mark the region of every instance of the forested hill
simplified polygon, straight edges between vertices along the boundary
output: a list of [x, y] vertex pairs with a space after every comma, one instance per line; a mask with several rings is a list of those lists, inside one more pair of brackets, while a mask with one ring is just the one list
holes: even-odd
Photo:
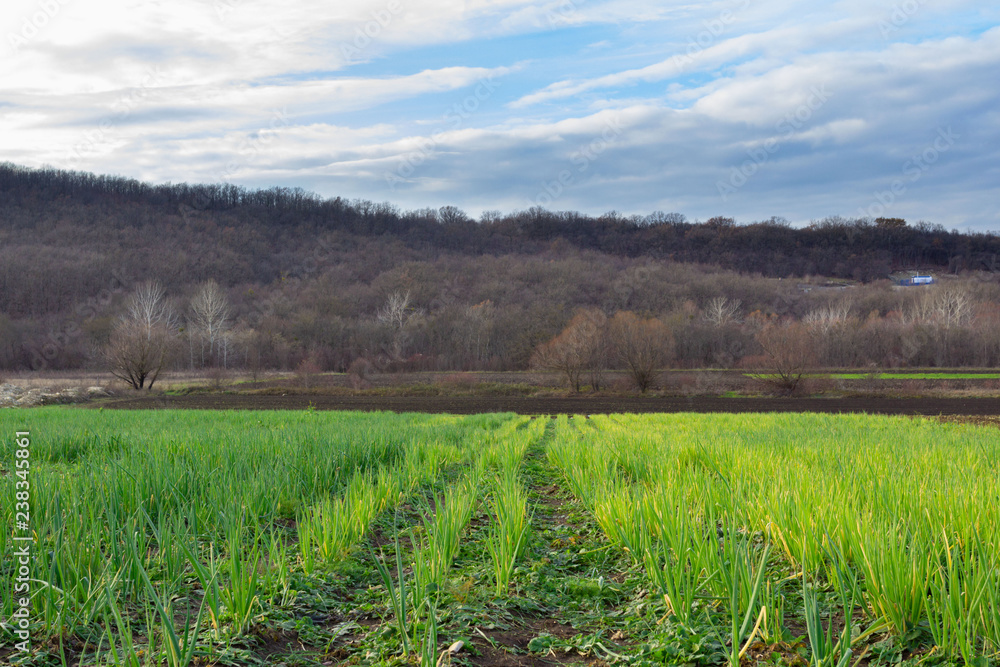
[[[647, 256], [684, 262], [707, 263], [771, 277], [818, 275], [868, 281], [884, 277], [894, 270], [924, 269], [950, 272], [999, 269], [1000, 237], [995, 234], [961, 234], [927, 222], [908, 224], [898, 218], [860, 219], [826, 218], [804, 228], [792, 228], [779, 218], [742, 225], [720, 215], [703, 222], [688, 222], [683, 214], [655, 212], [647, 216], [622, 216], [613, 212], [595, 218], [574, 212], [552, 212], [537, 208], [506, 213], [488, 211], [477, 222], [453, 207], [402, 212], [390, 203], [323, 198], [294, 187], [251, 190], [231, 185], [152, 185], [130, 179], [48, 169], [34, 170], [7, 164], [0, 165], [0, 219], [13, 244], [56, 241], [55, 245], [84, 246], [93, 251], [114, 252], [119, 241], [129, 240], [129, 249], [148, 266], [159, 253], [171, 253], [184, 245], [184, 237], [217, 247], [220, 255], [237, 254], [258, 280], [267, 281], [281, 272], [280, 252], [311, 245], [318, 232], [338, 232], [362, 239], [374, 237], [393, 238], [420, 255], [432, 257], [441, 252], [469, 254], [534, 254], [548, 249], [554, 243], [567, 243], [576, 248], [627, 257]], [[182, 267], [186, 274], [198, 266]]]
[[[939, 226], [892, 219], [864, 220], [826, 219], [800, 230], [778, 219], [742, 225], [722, 216], [694, 224], [675, 212], [626, 217], [612, 212], [599, 217], [534, 209], [506, 213], [488, 212], [475, 221], [454, 207], [403, 212], [389, 203], [322, 198], [298, 189], [251, 190], [229, 185], [151, 185], [130, 179], [0, 164], [0, 369], [95, 367], [131, 292], [144, 281], [158, 281], [172, 305], [189, 365], [194, 365], [191, 301], [208, 282], [222, 288], [232, 340], [261, 340], [260, 363], [290, 368], [311, 354], [327, 369], [341, 369], [360, 356], [418, 357], [425, 366], [440, 368], [525, 368], [534, 348], [560, 331], [578, 308], [598, 308], [610, 314], [623, 309], [695, 323], [711, 299], [722, 296], [740, 304], [740, 312], [802, 317], [827, 299], [776, 278], [821, 276], [873, 283], [851, 295], [857, 316], [886, 315], [905, 307], [906, 296], [893, 293], [884, 279], [896, 270], [924, 270], [939, 274], [999, 270], [1000, 236], [949, 232]], [[722, 357], [702, 344], [702, 333], [692, 330], [692, 344], [685, 349], [678, 332], [678, 354], [685, 364], [698, 365], [739, 358], [742, 337]], [[393, 331], [381, 315], [394, 296], [404, 300], [408, 324]], [[249, 364], [250, 344], [231, 342]]]

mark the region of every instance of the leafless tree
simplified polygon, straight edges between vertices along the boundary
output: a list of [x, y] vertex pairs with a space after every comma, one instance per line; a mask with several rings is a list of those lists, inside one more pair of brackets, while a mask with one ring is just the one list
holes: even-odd
[[410, 292], [395, 291], [389, 295], [385, 304], [377, 313], [376, 320], [390, 331], [392, 340], [391, 358], [398, 361], [402, 358], [406, 340], [406, 326], [415, 313], [410, 306]]
[[176, 318], [166, 298], [163, 288], [157, 282], [148, 282], [140, 285], [126, 302], [126, 313], [114, 326], [104, 355], [113, 375], [124, 381], [137, 390], [152, 386], [166, 363], [172, 338], [176, 328]]
[[321, 375], [322, 369], [318, 358], [316, 354], [310, 354], [303, 358], [296, 368], [295, 372], [297, 380], [300, 386], [306, 389], [310, 389]]
[[790, 394], [794, 392], [807, 372], [814, 367], [817, 359], [816, 342], [806, 326], [800, 322], [788, 321], [786, 322], [770, 322], [758, 331], [756, 339], [764, 353], [758, 365], [759, 369], [768, 373], [766, 379]]
[[157, 280], [140, 284], [129, 298], [127, 304], [127, 315], [128, 319], [149, 332], [160, 326], [172, 331], [176, 326], [176, 314], [166, 298], [164, 289]]
[[407, 311], [410, 301], [410, 291], [404, 292], [394, 291], [388, 297], [386, 303], [377, 313], [377, 321], [395, 329], [401, 329], [405, 324], [407, 317]]
[[975, 343], [977, 354], [976, 366], [990, 366], [994, 360], [1000, 358], [1000, 303], [989, 302], [979, 304], [974, 328], [977, 333]]
[[502, 220], [504, 216], [503, 212], [495, 209], [485, 210], [481, 213], [479, 221], [482, 225], [486, 225], [495, 224]]
[[374, 369], [372, 364], [366, 359], [362, 357], [358, 357], [352, 361], [347, 371], [347, 374], [352, 386], [356, 390], [369, 387], [369, 379]]
[[558, 372], [564, 375], [568, 386], [574, 391], [580, 392], [581, 378], [583, 366], [580, 356], [569, 346], [560, 334], [551, 340], [541, 344], [536, 348], [529, 362], [531, 368]]
[[492, 346], [496, 315], [496, 309], [490, 299], [466, 308], [456, 334], [464, 339], [465, 353], [470, 360], [477, 364], [481, 364], [490, 358]]
[[262, 370], [262, 348], [260, 338], [265, 335], [241, 322], [230, 329], [227, 335], [230, 345], [232, 358], [229, 363], [235, 365], [238, 358], [242, 363], [245, 369], [249, 371], [252, 381], [256, 382]]
[[935, 363], [947, 365], [956, 364], [955, 353], [964, 348], [963, 341], [968, 328], [972, 325], [977, 306], [972, 290], [967, 284], [953, 284], [918, 288], [925, 291], [913, 302], [905, 318], [911, 325], [911, 334], [922, 330], [933, 339]]
[[151, 389], [165, 365], [170, 342], [170, 333], [165, 327], [159, 325], [149, 329], [141, 323], [126, 318], [118, 323], [112, 333], [106, 352], [106, 357], [112, 374], [137, 390], [144, 389], [148, 380], [148, 388]]
[[641, 317], [629, 311], [620, 311], [609, 321], [609, 334], [613, 349], [620, 363], [628, 369], [636, 386], [644, 393], [653, 385], [656, 374], [673, 355], [674, 340], [670, 330], [660, 319]]
[[724, 296], [718, 296], [709, 301], [706, 305], [704, 312], [704, 316], [707, 321], [715, 326], [720, 327], [735, 323], [739, 320], [738, 316], [742, 303], [739, 299], [730, 299]]
[[966, 286], [957, 285], [938, 288], [933, 300], [933, 311], [935, 320], [942, 326], [946, 328], [963, 327], [969, 325], [973, 317], [976, 305], [971, 292]]
[[829, 335], [831, 331], [849, 320], [851, 308], [851, 302], [844, 300], [837, 303], [815, 309], [804, 316], [803, 322], [809, 329], [823, 336]]
[[576, 392], [580, 392], [582, 375], [585, 370], [590, 370], [593, 388], [598, 388], [603, 368], [606, 363], [607, 318], [600, 310], [580, 310], [557, 336], [537, 347], [530, 361], [532, 367], [541, 369], [557, 371], [565, 375], [568, 385]]
[[611, 363], [610, 337], [608, 319], [604, 312], [598, 309], [585, 309], [577, 312], [582, 321], [581, 326], [587, 333], [587, 368], [592, 390], [600, 391], [603, 385], [605, 372]]
[[469, 222], [470, 220], [466, 214], [460, 209], [454, 206], [443, 206], [438, 211], [438, 221], [445, 225], [454, 225]]
[[971, 292], [966, 285], [949, 285], [948, 286], [926, 287], [919, 288], [925, 291], [915, 300], [906, 314], [908, 321], [917, 324], [935, 324], [947, 328], [967, 325], [971, 322], [976, 305]]
[[[228, 354], [229, 342], [227, 334], [230, 327], [230, 308], [225, 295], [216, 281], [212, 280], [203, 284], [191, 301], [191, 317], [189, 335], [200, 338], [202, 365], [217, 365], [221, 359], [223, 367], [228, 364]], [[206, 359], [205, 349], [206, 343], [208, 347], [208, 355]]]

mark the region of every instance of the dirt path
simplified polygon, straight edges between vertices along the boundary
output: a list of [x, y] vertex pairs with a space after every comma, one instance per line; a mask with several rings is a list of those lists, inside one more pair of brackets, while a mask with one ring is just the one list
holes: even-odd
[[1000, 416], [1000, 399], [990, 398], [920, 399], [898, 398], [803, 398], [629, 397], [386, 397], [309, 395], [257, 396], [229, 394], [197, 394], [185, 396], [147, 396], [96, 402], [89, 406], [119, 409], [202, 409], [263, 410], [296, 409], [347, 410], [469, 414], [496, 412], [512, 412], [526, 415], [697, 412], [704, 413], [795, 412], [851, 413], [914, 415], [951, 415]]
[[[518, 578], [512, 589], [512, 609], [518, 607], [517, 599], [525, 601], [522, 610], [513, 614], [501, 629], [487, 630], [475, 639], [479, 654], [472, 659], [472, 664], [514, 667], [536, 667], [561, 664], [602, 666], [608, 664], [600, 658], [602, 649], [593, 645], [614, 646], [623, 636], [608, 637], [613, 633], [600, 630], [607, 627], [609, 615], [615, 612], [634, 594], [638, 579], [627, 582], [618, 558], [608, 550], [601, 534], [560, 483], [558, 475], [546, 460], [545, 449], [551, 427], [544, 439], [529, 448], [523, 469], [524, 481], [528, 488], [532, 519], [531, 545], [519, 568], [534, 574]], [[549, 651], [537, 647], [551, 643]]]

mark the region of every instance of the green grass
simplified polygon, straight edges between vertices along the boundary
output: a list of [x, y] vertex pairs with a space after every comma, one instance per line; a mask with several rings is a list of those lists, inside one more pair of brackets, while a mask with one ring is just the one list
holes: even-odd
[[[855, 415], [620, 415], [548, 419], [498, 415], [471, 416], [314, 412], [129, 412], [42, 408], [0, 412], [0, 429], [32, 431], [31, 486], [33, 545], [31, 619], [33, 652], [15, 656], [10, 626], [0, 626], [0, 664], [98, 665], [400, 665], [502, 661], [495, 652], [571, 655], [618, 664], [787, 664], [846, 667], [861, 659], [868, 664], [991, 665], [1000, 657], [1000, 439], [995, 429], [908, 418]], [[15, 484], [13, 449], [0, 454], [0, 548], [11, 551]], [[0, 619], [11, 617], [14, 564], [6, 557], [0, 565]], [[451, 659], [441, 653], [459, 639], [467, 646]]]
[[[30, 577], [48, 584], [35, 586], [32, 604], [35, 639], [43, 641], [64, 634], [93, 637], [107, 654], [110, 638], [119, 634], [99, 619], [122, 616], [139, 635], [152, 636], [151, 620], [163, 618], [178, 598], [189, 599], [192, 579], [219, 590], [221, 601], [212, 594], [209, 616], [224, 644], [245, 635], [264, 607], [262, 602], [290, 569], [308, 576], [349, 558], [376, 516], [434, 480], [449, 467], [469, 462], [477, 452], [477, 446], [513, 416], [460, 418], [448, 416], [298, 412], [105, 412], [48, 408], [0, 414], [0, 422], [6, 431], [30, 430], [33, 439], [30, 462], [31, 526], [36, 538]], [[4, 503], [0, 509], [0, 547], [6, 553], [13, 545], [15, 475], [3, 474], [0, 483]], [[13, 610], [13, 570], [6, 560], [0, 575], [0, 616], [7, 618]], [[13, 448], [5, 448], [0, 463], [4, 473], [14, 470]], [[191, 618], [197, 635], [202, 613]], [[192, 559], [212, 573], [210, 582]], [[184, 660], [186, 649], [169, 660]]]
[[[1000, 373], [972, 373], [950, 372], [934, 372], [912, 373], [901, 372], [897, 373], [879, 373], [874, 375], [875, 379], [884, 380], [991, 380], [1000, 379]], [[836, 379], [865, 379], [872, 376], [862, 373], [838, 373], [827, 376]]]
[[[866, 379], [889, 380], [993, 380], [1000, 379], [1000, 373], [938, 372], [904, 372], [846, 373], [816, 373], [806, 374], [805, 377], [816, 377], [843, 380], [859, 380]], [[770, 379], [771, 375], [764, 373], [760, 374], [746, 374], [746, 377], [762, 379]]]
[[[1000, 645], [988, 596], [1000, 585], [1000, 518], [993, 508], [1000, 493], [995, 467], [1000, 456], [1000, 441], [995, 430], [961, 426], [948, 428], [928, 420], [862, 416], [794, 415], [654, 415], [594, 417], [584, 424], [562, 420], [549, 456], [613, 542], [632, 554], [639, 542], [650, 583], [665, 596], [674, 617], [687, 626], [697, 616], [730, 629], [728, 659], [734, 665], [752, 619], [771, 605], [759, 599], [763, 581], [775, 587], [799, 575], [807, 581], [802, 602], [817, 664], [839, 664], [851, 646], [820, 631], [811, 582], [839, 591], [842, 601], [862, 599], [862, 619], [854, 639], [881, 634], [949, 658], [997, 655]], [[782, 555], [761, 581], [749, 566], [757, 557], [766, 562], [769, 550]], [[716, 549], [702, 549], [705, 534], [721, 539]]]

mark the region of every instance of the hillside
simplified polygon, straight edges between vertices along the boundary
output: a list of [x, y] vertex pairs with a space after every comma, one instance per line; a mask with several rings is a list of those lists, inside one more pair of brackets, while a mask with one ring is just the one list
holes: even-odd
[[[326, 199], [295, 189], [248, 190], [233, 186], [151, 185], [128, 179], [52, 170], [35, 170], [0, 164], [0, 368], [75, 368], [101, 364], [100, 354], [131, 290], [145, 281], [158, 280], [172, 306], [179, 338], [174, 365], [205, 364], [204, 352], [196, 355], [190, 301], [204, 284], [217, 281], [226, 302], [225, 364], [293, 368], [308, 357], [322, 369], [342, 370], [359, 357], [417, 368], [525, 368], [535, 347], [562, 329], [577, 308], [635, 311], [672, 322], [679, 366], [729, 365], [754, 352], [752, 330], [705, 331], [705, 307], [718, 296], [739, 304], [739, 315], [803, 317], [843, 299], [844, 289], [808, 289], [829, 279], [852, 284], [849, 313], [863, 319], [907, 310], [913, 294], [894, 291], [885, 279], [894, 271], [919, 270], [942, 276], [979, 276], [972, 287], [977, 305], [995, 302], [1000, 237], [989, 234], [961, 234], [927, 223], [907, 224], [899, 219], [860, 220], [826, 219], [799, 230], [778, 219], [739, 225], [724, 216], [694, 223], [675, 213], [626, 218], [613, 212], [597, 218], [542, 209], [486, 214], [474, 221], [454, 207], [404, 212], [387, 203]], [[394, 297], [402, 302], [401, 319], [389, 324], [387, 308]], [[949, 358], [952, 363], [980, 363], [990, 356], [985, 351], [977, 359]]]

